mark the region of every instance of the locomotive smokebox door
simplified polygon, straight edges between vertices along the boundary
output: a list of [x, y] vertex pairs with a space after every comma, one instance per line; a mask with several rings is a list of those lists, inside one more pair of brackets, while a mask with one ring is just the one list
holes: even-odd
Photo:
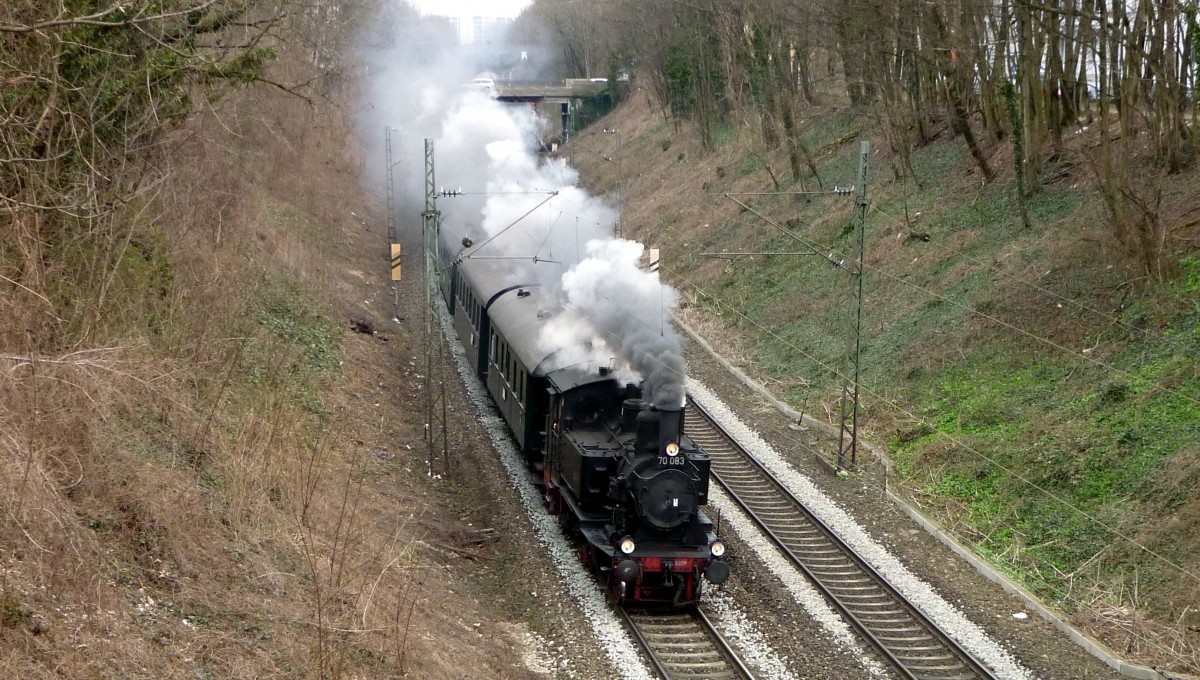
[[692, 482], [687, 475], [677, 469], [668, 469], [655, 472], [647, 478], [635, 477], [634, 494], [638, 501], [640, 514], [643, 520], [652, 527], [660, 531], [668, 531], [685, 525], [697, 511], [697, 499]]

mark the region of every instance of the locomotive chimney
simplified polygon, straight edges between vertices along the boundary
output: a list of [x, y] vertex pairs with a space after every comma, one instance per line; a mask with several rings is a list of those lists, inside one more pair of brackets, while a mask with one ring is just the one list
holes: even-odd
[[660, 419], [658, 449], [661, 455], [665, 455], [666, 448], [669, 443], [678, 443], [682, 434], [682, 410], [677, 409], [675, 410], [660, 410]]

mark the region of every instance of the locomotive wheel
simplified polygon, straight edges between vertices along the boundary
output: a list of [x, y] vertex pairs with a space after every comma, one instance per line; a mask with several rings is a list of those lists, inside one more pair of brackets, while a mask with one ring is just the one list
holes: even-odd
[[606, 590], [607, 598], [612, 605], [618, 606], [622, 605], [620, 589], [621, 585], [617, 579], [610, 576], [608, 587]]
[[561, 525], [562, 519], [562, 508], [561, 497], [558, 490], [547, 486], [543, 499], [544, 506], [549, 514], [554, 516], [558, 516]]
[[577, 528], [577, 520], [572, 512], [563, 509], [556, 516], [561, 529], [573, 542], [580, 538]]

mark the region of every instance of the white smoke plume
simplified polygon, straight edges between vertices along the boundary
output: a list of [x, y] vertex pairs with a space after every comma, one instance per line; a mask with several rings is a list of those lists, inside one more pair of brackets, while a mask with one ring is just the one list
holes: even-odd
[[656, 406], [675, 409], [683, 405], [685, 368], [679, 338], [669, 321], [669, 310], [673, 309], [678, 296], [676, 289], [662, 283], [657, 272], [648, 272], [638, 267], [645, 246], [633, 241], [613, 238], [591, 240], [587, 245], [587, 257], [563, 275], [561, 283], [569, 307], [585, 315], [610, 343], [617, 344], [619, 355], [645, 379], [645, 399]]
[[[497, 259], [513, 272], [513, 284], [538, 283], [561, 300], [564, 306], [542, 333], [543, 350], [556, 351], [557, 368], [587, 362], [616, 366], [619, 376], [637, 375], [644, 379], [645, 399], [662, 408], [679, 408], [683, 402], [685, 370], [679, 338], [669, 319], [679, 294], [661, 282], [657, 273], [639, 269], [643, 245], [612, 236], [618, 214], [615, 207], [577, 187], [578, 173], [561, 158], [541, 158], [538, 152], [559, 122], [540, 119], [528, 104], [506, 104], [467, 84], [474, 74], [464, 70], [462, 57], [451, 50], [438, 60], [427, 50], [412, 50], [411, 45], [422, 40], [419, 21], [405, 20], [395, 41], [379, 41], [394, 47], [373, 52], [370, 84], [361, 133], [369, 139], [381, 136], [384, 125], [401, 130], [392, 155], [400, 159], [401, 215], [416, 215], [423, 207], [424, 138], [434, 138], [437, 188], [462, 195], [440, 198], [444, 256]], [[400, 222], [419, 232], [421, 220], [409, 218]], [[463, 247], [464, 236], [473, 244]]]

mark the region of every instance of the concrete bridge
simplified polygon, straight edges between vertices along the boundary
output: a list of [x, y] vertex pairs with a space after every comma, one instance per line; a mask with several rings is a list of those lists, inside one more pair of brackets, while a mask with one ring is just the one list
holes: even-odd
[[503, 101], [522, 102], [536, 102], [546, 99], [551, 99], [567, 101], [574, 99], [580, 99], [600, 95], [608, 86], [607, 81], [602, 81], [586, 79], [567, 79], [560, 85], [542, 83], [520, 82], [503, 83], [497, 86], [497, 98]]
[[608, 87], [607, 80], [577, 79], [567, 79], [560, 85], [555, 84], [511, 82], [499, 84], [496, 89], [496, 98], [502, 101], [516, 103], [527, 103], [533, 106], [540, 116], [551, 121], [561, 121], [561, 127], [556, 139], [545, 140], [548, 148], [556, 142], [565, 142], [570, 138], [573, 114], [584, 109], [586, 99], [603, 93]]

